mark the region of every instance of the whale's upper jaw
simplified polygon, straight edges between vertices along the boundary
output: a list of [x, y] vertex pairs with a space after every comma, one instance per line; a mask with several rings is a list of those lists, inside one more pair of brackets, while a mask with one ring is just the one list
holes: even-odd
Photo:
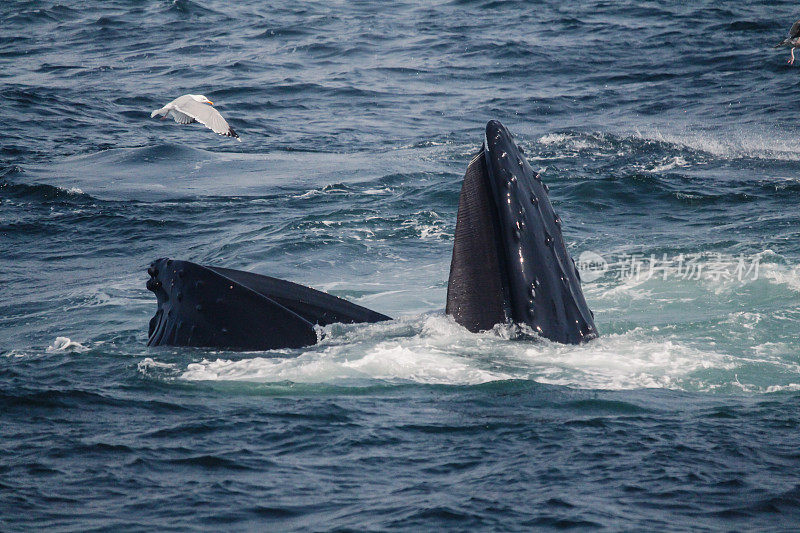
[[508, 321], [529, 326], [541, 336], [557, 342], [577, 344], [598, 336], [596, 326], [581, 289], [579, 274], [566, 248], [561, 231], [561, 220], [554, 211], [548, 197], [548, 188], [533, 170], [505, 127], [497, 121], [487, 123], [485, 143], [481, 153], [470, 164], [462, 188], [448, 291], [447, 311], [460, 323], [472, 331], [488, 330], [494, 323]]

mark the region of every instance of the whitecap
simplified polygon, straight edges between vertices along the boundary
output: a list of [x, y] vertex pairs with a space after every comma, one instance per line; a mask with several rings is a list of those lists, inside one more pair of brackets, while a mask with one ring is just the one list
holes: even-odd
[[[359, 386], [365, 383], [472, 385], [501, 380], [526, 380], [581, 389], [622, 390], [648, 388], [713, 391], [737, 386], [738, 378], [735, 373], [742, 365], [763, 364], [779, 369], [783, 373], [797, 371], [781, 364], [773, 358], [755, 360], [729, 354], [713, 345], [692, 343], [658, 328], [635, 328], [625, 332], [608, 334], [581, 346], [565, 345], [544, 340], [520, 340], [501, 327], [493, 331], [473, 334], [458, 325], [449, 317], [441, 315], [424, 315], [369, 325], [333, 325], [322, 329], [324, 337], [319, 344], [301, 351], [297, 357], [291, 357], [291, 351], [269, 352], [242, 359], [208, 358], [188, 364], [180, 377], [190, 381], [234, 381], [268, 383], [321, 383]], [[748, 391], [765, 392], [768, 386], [744, 384]]]
[[175, 368], [175, 365], [171, 363], [165, 363], [156, 361], [151, 358], [145, 358], [137, 364], [137, 368], [140, 373], [145, 374], [151, 369], [155, 368], [160, 369], [171, 369]]
[[67, 351], [84, 352], [89, 350], [89, 348], [77, 342], [73, 341], [70, 338], [58, 336], [51, 345], [46, 348], [46, 352], [49, 353]]

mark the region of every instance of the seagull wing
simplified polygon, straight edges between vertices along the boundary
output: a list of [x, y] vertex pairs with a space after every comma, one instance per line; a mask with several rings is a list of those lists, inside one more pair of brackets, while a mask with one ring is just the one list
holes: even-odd
[[793, 39], [793, 38], [800, 36], [800, 20], [799, 20], [794, 23], [789, 32], [789, 38]]
[[185, 123], [191, 122], [183, 122], [184, 118], [181, 115], [203, 124], [216, 133], [225, 136], [233, 137], [240, 141], [239, 136], [230, 126], [217, 110], [211, 106], [198, 102], [191, 98], [179, 98], [173, 105], [173, 112], [176, 122]]
[[196, 122], [194, 118], [186, 114], [181, 112], [176, 109], [173, 109], [169, 112], [176, 122], [180, 124], [188, 124]]

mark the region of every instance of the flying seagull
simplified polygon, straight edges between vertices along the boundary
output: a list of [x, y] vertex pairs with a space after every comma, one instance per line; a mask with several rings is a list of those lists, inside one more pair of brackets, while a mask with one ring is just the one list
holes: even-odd
[[800, 46], [800, 20], [797, 20], [792, 26], [787, 37], [773, 47], [775, 48], [786, 47], [791, 47], [791, 58], [787, 62], [791, 65], [793, 65], [795, 59], [794, 54], [794, 49]]
[[151, 118], [161, 114], [162, 120], [171, 115], [178, 124], [187, 124], [198, 122], [220, 135], [232, 137], [241, 142], [239, 136], [230, 126], [217, 110], [212, 107], [213, 103], [202, 95], [186, 94], [170, 102], [160, 109], [152, 111]]

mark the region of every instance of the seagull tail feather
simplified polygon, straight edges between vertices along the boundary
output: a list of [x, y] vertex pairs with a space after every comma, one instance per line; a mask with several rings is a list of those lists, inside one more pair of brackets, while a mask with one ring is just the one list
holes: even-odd
[[783, 46], [788, 46], [789, 44], [789, 39], [783, 39], [783, 40], [775, 45], [774, 46], [775, 49], [779, 48]]

